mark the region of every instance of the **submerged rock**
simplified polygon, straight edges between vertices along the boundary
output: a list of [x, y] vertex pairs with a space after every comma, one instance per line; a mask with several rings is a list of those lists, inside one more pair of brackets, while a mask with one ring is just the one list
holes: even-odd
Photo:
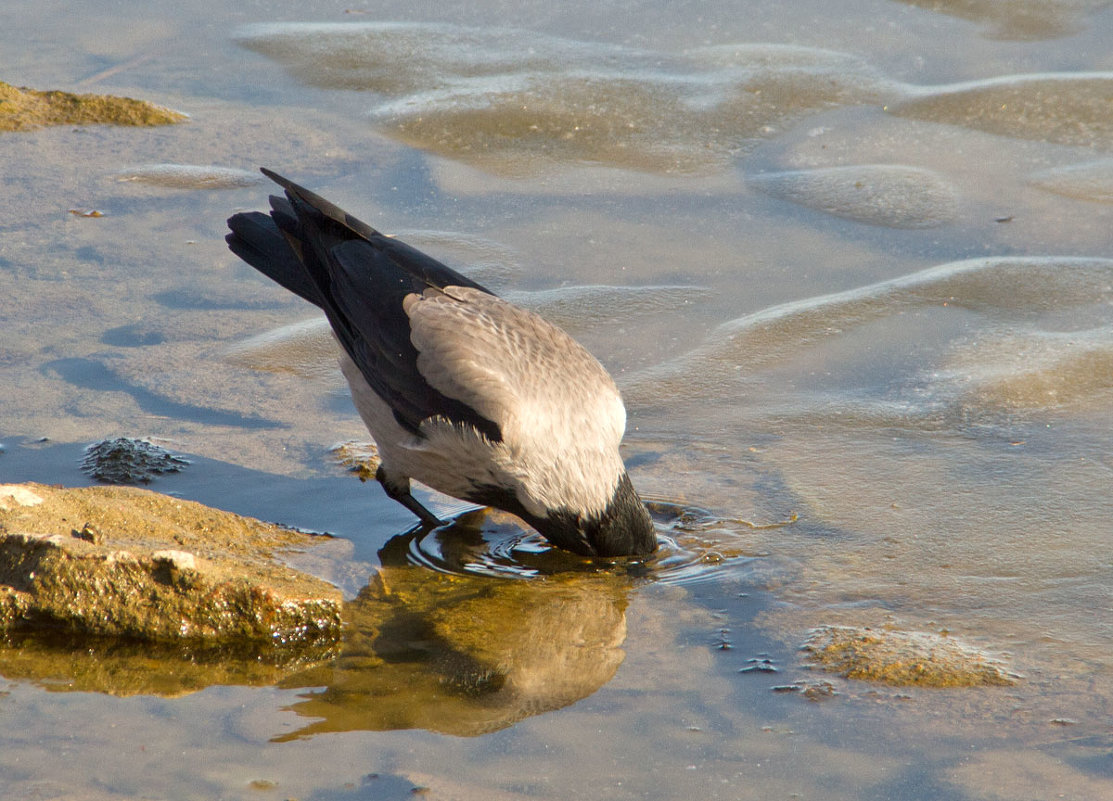
[[135, 182], [170, 188], [185, 189], [221, 189], [247, 187], [261, 183], [264, 179], [260, 173], [228, 167], [163, 163], [137, 166], [115, 174], [119, 182]]
[[898, 686], [955, 687], [1012, 685], [1016, 683], [1017, 675], [1008, 672], [1003, 664], [983, 651], [949, 637], [931, 633], [844, 626], [822, 626], [812, 632], [802, 647], [811, 662], [825, 671], [837, 673], [847, 678], [875, 681]]
[[874, 225], [912, 229], [937, 227], [953, 220], [957, 213], [957, 193], [952, 185], [939, 175], [929, 170], [903, 165], [855, 165], [780, 172], [751, 176], [746, 181], [767, 194], [840, 217]]
[[108, 95], [76, 94], [60, 91], [41, 91], [12, 86], [0, 81], [0, 131], [19, 131], [54, 125], [110, 124], [128, 126], [151, 126], [171, 124], [186, 120], [186, 115], [145, 101]]
[[313, 548], [313, 538], [305, 534], [137, 488], [105, 487], [66, 489], [34, 484], [0, 485], [0, 630], [40, 628], [151, 640], [193, 639], [217, 642], [261, 641], [281, 645], [317, 644], [337, 639], [341, 623], [341, 594], [333, 585], [282, 565], [281, 554]]
[[1034, 328], [1024, 331], [999, 332], [967, 340], [951, 354], [936, 380], [961, 393], [961, 401], [967, 409], [1044, 409], [1075, 404], [1106, 402], [1113, 387], [1113, 331], [1107, 325], [1087, 330], [1049, 331]]
[[148, 484], [158, 475], [179, 472], [188, 465], [189, 461], [145, 440], [120, 437], [103, 440], [87, 447], [81, 470], [95, 479], [109, 484]]
[[1024, 322], [1041, 314], [1059, 312], [1072, 307], [1088, 307], [1113, 301], [1113, 260], [1077, 257], [1000, 257], [952, 262], [846, 291], [793, 301], [754, 312], [719, 325], [702, 344], [685, 355], [641, 371], [622, 385], [626, 403], [659, 402], [665, 393], [677, 398], [718, 397], [737, 390], [736, 380], [863, 326], [916, 308], [945, 307], [970, 311], [1001, 322]]
[[459, 80], [527, 71], [558, 72], [571, 61], [613, 64], [616, 59], [638, 58], [640, 51], [609, 45], [575, 41], [519, 29], [465, 27], [451, 24], [380, 21], [360, 23], [263, 23], [244, 26], [237, 39], [243, 46], [281, 62], [297, 79], [318, 88], [369, 91], [393, 95], [425, 90]]
[[[711, 290], [696, 286], [645, 286], [641, 287], [579, 285], [539, 291], [506, 291], [503, 297], [538, 314], [572, 333], [589, 330], [602, 323], [613, 323], [642, 316], [665, 313], [696, 303], [712, 294]], [[314, 380], [331, 379], [341, 381], [337, 361], [340, 351], [327, 319], [317, 316], [256, 335], [226, 348], [222, 355], [226, 362], [255, 370], [293, 374]], [[466, 269], [464, 274], [486, 281], [476, 270]]]
[[573, 333], [590, 330], [598, 325], [636, 319], [641, 316], [657, 315], [674, 311], [687, 305], [694, 304], [713, 295], [713, 290], [697, 286], [627, 286], [573, 285], [538, 291], [513, 291], [504, 293], [507, 299], [537, 313], [547, 320]]
[[334, 460], [340, 465], [355, 475], [363, 482], [374, 479], [381, 462], [377, 447], [373, 443], [367, 442], [348, 441], [335, 444], [329, 450]]
[[261, 333], [227, 347], [223, 353], [224, 360], [231, 364], [256, 370], [278, 373], [288, 373], [311, 379], [337, 378], [339, 374], [337, 359], [340, 351], [327, 319], [321, 315]]

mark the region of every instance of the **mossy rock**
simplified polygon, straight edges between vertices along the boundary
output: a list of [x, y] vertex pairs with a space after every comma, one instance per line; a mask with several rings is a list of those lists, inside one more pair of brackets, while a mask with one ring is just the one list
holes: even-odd
[[36, 484], [0, 485], [0, 630], [38, 628], [159, 641], [190, 639], [218, 642], [264, 641], [278, 645], [317, 644], [338, 639], [341, 627], [341, 593], [333, 585], [283, 565], [280, 555], [312, 548], [316, 539], [310, 535], [145, 490], [123, 487], [58, 488]]
[[108, 95], [78, 94], [61, 91], [42, 91], [18, 87], [0, 81], [0, 131], [20, 131], [55, 125], [80, 125], [103, 124], [146, 127], [178, 123], [187, 119], [187, 115], [142, 100]]
[[121, 437], [98, 441], [87, 447], [82, 464], [82, 471], [103, 483], [128, 485], [149, 484], [157, 476], [179, 472], [189, 465], [189, 461], [146, 440]]
[[979, 649], [948, 636], [926, 632], [904, 631], [890, 629], [846, 626], [823, 626], [813, 630], [802, 648], [812, 663], [823, 670], [839, 674], [847, 678], [872, 681], [898, 686], [958, 687], [1010, 685], [1016, 683], [1017, 676], [1007, 671], [1000, 661]]

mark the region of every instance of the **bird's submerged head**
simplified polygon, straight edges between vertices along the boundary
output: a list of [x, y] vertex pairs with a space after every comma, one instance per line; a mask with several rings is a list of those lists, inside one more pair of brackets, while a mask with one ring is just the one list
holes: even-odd
[[657, 547], [657, 539], [652, 520], [644, 504], [633, 487], [625, 471], [618, 482], [612, 497], [601, 514], [583, 514], [565, 508], [554, 510], [543, 516], [528, 516], [528, 521], [553, 544], [582, 555], [610, 557], [625, 556], [645, 556], [653, 553]]

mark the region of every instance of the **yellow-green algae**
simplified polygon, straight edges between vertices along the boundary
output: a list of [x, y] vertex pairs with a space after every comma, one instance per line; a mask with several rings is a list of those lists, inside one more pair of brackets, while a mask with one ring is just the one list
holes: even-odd
[[330, 448], [330, 452], [337, 463], [346, 468], [363, 482], [373, 479], [381, 462], [377, 448], [374, 444], [352, 441], [348, 441], [336, 444]]
[[1017, 676], [1006, 671], [1001, 663], [983, 651], [944, 635], [922, 632], [843, 626], [822, 626], [812, 631], [803, 647], [811, 662], [826, 671], [837, 673], [847, 678], [872, 681], [899, 686], [950, 687], [998, 686], [1015, 684]]
[[335, 641], [341, 628], [341, 593], [331, 584], [283, 565], [277, 557], [282, 552], [311, 548], [314, 540], [309, 535], [145, 490], [123, 487], [57, 488], [36, 484], [0, 485], [0, 631], [37, 628], [158, 641], [192, 639], [219, 642], [266, 641], [280, 646]]
[[186, 119], [187, 115], [142, 100], [108, 95], [78, 94], [62, 91], [42, 91], [14, 86], [0, 81], [0, 131], [20, 131], [55, 125], [80, 125], [103, 124], [146, 127], [178, 123]]

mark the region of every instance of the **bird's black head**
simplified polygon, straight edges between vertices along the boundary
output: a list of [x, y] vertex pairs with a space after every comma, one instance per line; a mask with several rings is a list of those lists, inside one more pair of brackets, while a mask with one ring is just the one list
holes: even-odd
[[520, 517], [555, 546], [585, 556], [617, 557], [622, 556], [646, 556], [655, 552], [657, 547], [656, 531], [647, 509], [635, 490], [627, 474], [623, 472], [609, 502], [601, 515], [586, 515], [567, 508], [549, 510], [544, 516], [530, 513], [512, 492], [504, 488], [485, 485], [476, 487], [467, 496], [468, 500], [502, 509]]
[[556, 510], [541, 518], [530, 516], [526, 518], [538, 531], [556, 546], [587, 556], [617, 557], [622, 556], [645, 556], [653, 553], [657, 547], [656, 533], [650, 516], [644, 504], [634, 489], [627, 474], [623, 473], [609, 503], [601, 515], [581, 515], [566, 509]]

